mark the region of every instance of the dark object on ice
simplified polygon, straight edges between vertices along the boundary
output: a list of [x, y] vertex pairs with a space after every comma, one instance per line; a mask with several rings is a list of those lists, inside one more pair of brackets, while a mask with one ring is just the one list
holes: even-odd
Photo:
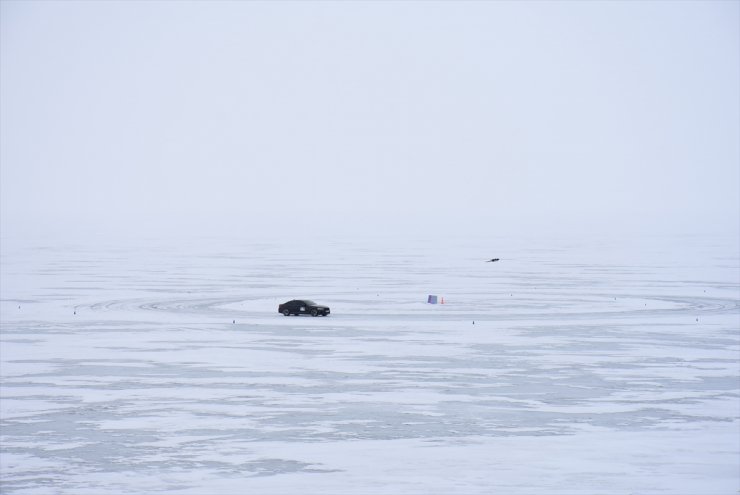
[[320, 305], [310, 300], [292, 300], [279, 305], [278, 312], [279, 312], [286, 316], [293, 315], [309, 314], [312, 316], [328, 316], [330, 313], [330, 308], [324, 305]]
[[499, 258], [493, 258], [489, 260], [486, 261], [489, 262], [496, 262], [500, 260]]

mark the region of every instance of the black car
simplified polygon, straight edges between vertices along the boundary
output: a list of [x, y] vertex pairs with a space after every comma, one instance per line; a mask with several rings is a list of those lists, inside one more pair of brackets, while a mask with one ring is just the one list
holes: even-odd
[[279, 305], [278, 310], [281, 313], [286, 316], [293, 315], [309, 314], [315, 317], [320, 315], [323, 316], [328, 316], [330, 313], [330, 309], [328, 306], [320, 305], [310, 300], [292, 300]]

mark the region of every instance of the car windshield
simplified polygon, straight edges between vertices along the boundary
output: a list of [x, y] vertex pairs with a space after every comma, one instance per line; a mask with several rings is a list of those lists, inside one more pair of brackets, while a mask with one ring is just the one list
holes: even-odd
[[303, 300], [303, 304], [304, 303], [308, 305], [316, 305], [316, 303], [314, 301], [310, 300]]

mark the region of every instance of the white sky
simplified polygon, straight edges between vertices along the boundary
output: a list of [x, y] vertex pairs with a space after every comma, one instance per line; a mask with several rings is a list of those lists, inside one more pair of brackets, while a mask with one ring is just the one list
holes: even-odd
[[325, 228], [384, 232], [418, 230], [536, 232], [540, 230], [738, 231], [740, 224], [740, 108], [739, 1], [581, 2], [269, 2], [1, 1], [0, 210], [3, 237], [84, 232], [260, 232], [312, 221]]

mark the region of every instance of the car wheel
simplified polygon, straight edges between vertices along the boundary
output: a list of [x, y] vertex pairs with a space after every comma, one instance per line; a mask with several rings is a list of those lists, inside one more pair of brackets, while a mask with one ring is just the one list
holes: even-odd
[[318, 311], [316, 309], [312, 309], [314, 310], [311, 310], [311, 315], [314, 317], [318, 316]]
[[288, 309], [284, 309], [282, 313], [284, 316], [288, 316], [290, 315], [290, 311]]

